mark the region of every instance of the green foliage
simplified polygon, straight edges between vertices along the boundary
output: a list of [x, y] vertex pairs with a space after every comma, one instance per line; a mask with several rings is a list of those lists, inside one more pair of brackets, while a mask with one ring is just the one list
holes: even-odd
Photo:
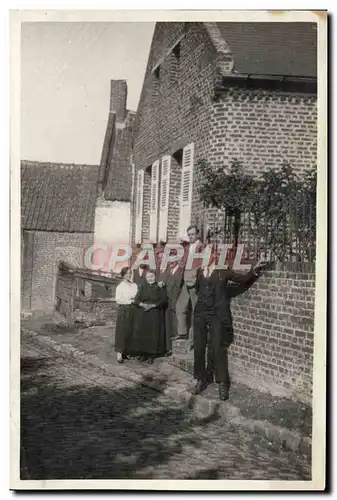
[[200, 198], [206, 208], [214, 207], [225, 211], [227, 216], [233, 217], [234, 243], [237, 243], [239, 237], [241, 214], [249, 214], [249, 229], [250, 237], [260, 249], [271, 250], [273, 255], [279, 260], [287, 260], [297, 255], [298, 259], [313, 260], [314, 254], [316, 223], [316, 190], [317, 176], [315, 170], [311, 170], [306, 173], [303, 179], [299, 179], [290, 164], [284, 162], [279, 169], [272, 168], [266, 169], [258, 179], [244, 173], [243, 165], [234, 158], [229, 168], [212, 169], [206, 160], [199, 161], [199, 171], [201, 175], [201, 184], [199, 190]]
[[249, 209], [249, 205], [251, 197], [254, 192], [254, 186], [256, 182], [251, 176], [245, 175], [242, 165], [237, 159], [233, 161], [228, 173], [223, 169], [212, 170], [204, 159], [199, 162], [199, 168], [203, 181], [200, 187], [199, 193], [200, 197], [203, 202], [205, 207], [214, 207], [222, 209], [226, 209], [227, 213], [230, 212], [234, 213], [235, 210], [245, 211]]

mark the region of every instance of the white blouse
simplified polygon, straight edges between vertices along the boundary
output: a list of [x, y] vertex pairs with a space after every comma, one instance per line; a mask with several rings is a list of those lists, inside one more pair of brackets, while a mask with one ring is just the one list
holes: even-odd
[[138, 289], [137, 284], [126, 281], [122, 281], [116, 288], [116, 293], [115, 295], [116, 303], [120, 305], [130, 305], [132, 300], [133, 299], [134, 299], [137, 293]]

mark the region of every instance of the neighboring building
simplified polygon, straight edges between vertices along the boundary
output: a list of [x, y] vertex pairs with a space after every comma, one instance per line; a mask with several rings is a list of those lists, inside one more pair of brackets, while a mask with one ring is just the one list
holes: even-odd
[[[47, 163], [27, 161], [21, 161], [21, 237], [22, 301], [21, 308], [25, 310], [52, 310], [54, 306], [55, 286], [57, 267], [61, 259], [77, 267], [86, 267], [84, 252], [95, 243], [99, 245], [130, 244], [132, 181], [132, 136], [135, 113], [126, 110], [127, 86], [125, 80], [112, 80], [111, 84], [109, 113], [100, 166]], [[92, 264], [99, 263], [103, 272], [110, 256], [110, 248], [106, 252], [97, 250], [90, 254]]]
[[127, 94], [127, 83], [123, 80], [111, 80], [110, 106], [107, 127], [103, 147], [101, 159], [99, 181], [99, 195], [96, 205], [95, 232], [95, 243], [108, 245], [117, 244], [129, 244], [131, 239], [130, 229], [131, 225], [132, 173], [132, 140], [135, 116], [135, 112], [126, 110]]
[[282, 22], [248, 23], [197, 23], [161, 22], [156, 24], [136, 118], [133, 154], [135, 169], [135, 205], [132, 218], [132, 242], [138, 245], [144, 242], [174, 241], [186, 236], [186, 226], [195, 221], [203, 228], [207, 227], [207, 217], [198, 198], [198, 160], [205, 159], [214, 167], [225, 166], [235, 158], [242, 160], [247, 172], [257, 174], [268, 167], [275, 167], [287, 159], [298, 173], [316, 164], [317, 133], [316, 94], [317, 25], [313, 23], [286, 23]]
[[85, 250], [93, 244], [94, 238], [95, 216], [95, 206], [98, 190], [99, 166], [44, 163], [28, 161], [21, 161], [21, 309], [28, 310], [53, 310], [54, 306], [55, 282], [58, 264], [62, 260], [78, 267], [83, 267], [83, 258]]

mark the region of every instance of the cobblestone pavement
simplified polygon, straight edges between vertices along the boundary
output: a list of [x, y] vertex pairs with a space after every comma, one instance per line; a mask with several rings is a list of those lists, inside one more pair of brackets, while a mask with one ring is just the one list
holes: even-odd
[[164, 395], [126, 379], [108, 374], [72, 358], [64, 357], [32, 338], [22, 338], [21, 345], [21, 442], [24, 449], [29, 479], [200, 479], [273, 480], [310, 480], [310, 466], [304, 457], [286, 450], [280, 451], [260, 435], [256, 435], [212, 418], [200, 420], [187, 408]]
[[[263, 421], [267, 420], [271, 424], [293, 431], [298, 432], [303, 436], [310, 438], [312, 434], [312, 411], [311, 406], [288, 398], [272, 395], [267, 392], [250, 387], [240, 381], [240, 375], [233, 376], [230, 398], [230, 404], [235, 406], [239, 410], [241, 415], [247, 418]], [[34, 317], [22, 322], [22, 325], [61, 345], [66, 344], [87, 355], [97, 356], [105, 365], [115, 366], [114, 338], [112, 325], [98, 326], [82, 329], [71, 328], [65, 323], [59, 323], [56, 318]], [[155, 361], [150, 370], [161, 370], [165, 364], [165, 373], [171, 372], [170, 378], [176, 378], [177, 382], [188, 379], [191, 383], [193, 378], [180, 368], [174, 367], [170, 358], [163, 358]], [[218, 401], [218, 389], [217, 384], [211, 384], [203, 393], [203, 397], [214, 401]], [[144, 373], [144, 364], [129, 359], [125, 366], [129, 367], [135, 372]], [[190, 352], [189, 362], [191, 374], [193, 372], [193, 356]]]

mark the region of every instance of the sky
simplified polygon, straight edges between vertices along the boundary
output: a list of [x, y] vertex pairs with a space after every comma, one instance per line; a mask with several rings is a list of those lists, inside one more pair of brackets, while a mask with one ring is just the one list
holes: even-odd
[[21, 42], [21, 159], [36, 161], [87, 164], [99, 165], [109, 109], [110, 79], [127, 79], [128, 91], [127, 108], [133, 110], [137, 109], [155, 23], [123, 23], [119, 22], [75, 23], [64, 22], [54, 23], [42, 22], [38, 23], [23, 23]]

